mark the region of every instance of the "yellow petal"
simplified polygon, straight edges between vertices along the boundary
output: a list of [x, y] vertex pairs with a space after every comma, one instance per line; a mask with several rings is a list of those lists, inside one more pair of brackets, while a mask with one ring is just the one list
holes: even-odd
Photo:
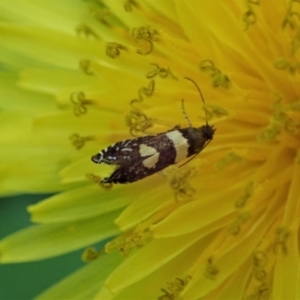
[[114, 268], [116, 268], [123, 259], [120, 255], [116, 254], [112, 254], [110, 255], [103, 255], [91, 263], [74, 273], [70, 276], [58, 283], [54, 286], [44, 291], [42, 294], [38, 295], [36, 299], [40, 300], [53, 299], [92, 299], [98, 291], [100, 286], [103, 285], [106, 278]]
[[0, 263], [6, 263], [33, 261], [43, 259], [66, 253], [95, 243], [118, 233], [118, 230], [113, 223], [114, 218], [119, 214], [119, 210], [106, 214], [100, 217], [97, 217], [71, 222], [37, 225], [24, 229], [1, 240], [0, 245]]
[[[290, 234], [285, 245], [289, 251], [286, 253], [278, 253], [274, 274], [273, 292], [272, 295], [274, 299], [296, 299], [300, 296], [299, 289], [299, 284], [300, 278], [299, 271], [300, 267], [299, 258], [299, 239], [297, 231], [293, 230]], [[278, 251], [279, 250], [281, 252], [279, 247]]]
[[[130, 185], [117, 186], [110, 190], [105, 190], [99, 186], [92, 186], [88, 186], [82, 187], [58, 194], [36, 204], [28, 207], [28, 211], [30, 212], [32, 222], [49, 223], [66, 222], [90, 218], [97, 216], [100, 218], [108, 213], [118, 210], [123, 207], [134, 201], [134, 198], [130, 191], [131, 189]], [[136, 186], [136, 192], [138, 193], [146, 188], [142, 181], [141, 184]]]

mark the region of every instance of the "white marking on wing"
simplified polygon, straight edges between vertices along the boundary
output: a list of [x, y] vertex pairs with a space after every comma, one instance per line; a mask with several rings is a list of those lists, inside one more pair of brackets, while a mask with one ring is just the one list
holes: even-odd
[[131, 152], [134, 151], [130, 148], [124, 148], [119, 151], [127, 151]]
[[159, 159], [159, 154], [155, 148], [147, 145], [145, 144], [141, 144], [139, 148], [139, 152], [141, 156], [141, 157], [150, 156], [144, 160], [143, 161], [143, 165], [147, 168], [149, 169], [155, 167], [155, 166]]
[[175, 161], [176, 163], [182, 160], [187, 157], [188, 153], [188, 140], [185, 138], [183, 136], [181, 132], [177, 130], [173, 130], [175, 131], [167, 132], [166, 135], [172, 142], [176, 151], [176, 157]]
[[142, 157], [156, 154], [157, 152], [158, 151], [154, 148], [150, 146], [143, 144], [141, 144], [139, 148], [139, 152]]
[[145, 159], [144, 161], [143, 159], [143, 165], [147, 168], [149, 169], [155, 167], [156, 163], [157, 163], [159, 158], [159, 154], [158, 153], [154, 155]]

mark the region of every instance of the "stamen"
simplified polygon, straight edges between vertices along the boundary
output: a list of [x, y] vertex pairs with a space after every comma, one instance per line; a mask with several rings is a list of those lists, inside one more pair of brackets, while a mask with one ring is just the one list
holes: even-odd
[[300, 123], [297, 121], [292, 119], [287, 115], [287, 111], [292, 109], [288, 106], [277, 106], [275, 111], [272, 116], [270, 121], [270, 125], [257, 136], [258, 141], [263, 142], [268, 142], [273, 140], [280, 134], [282, 130], [286, 130], [287, 132], [291, 134], [295, 134], [298, 132]]
[[140, 101], [144, 100], [143, 99], [143, 95], [142, 97], [143, 93], [146, 97], [151, 97], [154, 91], [155, 87], [155, 80], [153, 79], [149, 81], [148, 87], [143, 87], [139, 89], [138, 93]]
[[81, 59], [83, 60], [80, 60], [79, 64], [79, 68], [87, 75], [92, 76], [90, 75], [95, 75], [95, 74], [92, 69], [91, 66], [92, 68], [92, 63], [91, 61], [86, 59]]
[[254, 267], [257, 268], [261, 269], [265, 267], [267, 263], [267, 256], [265, 251], [255, 251], [252, 256], [253, 262]]
[[258, 5], [260, 4], [260, 0], [247, 0], [246, 4], [247, 6], [247, 11], [244, 13], [242, 18], [244, 22], [246, 25], [245, 30], [248, 30], [250, 26], [256, 23], [257, 18], [252, 6], [254, 5]]
[[127, 256], [130, 253], [131, 249], [130, 245], [125, 243], [123, 240], [123, 243], [114, 241], [115, 242], [108, 242], [105, 246], [105, 252], [109, 254], [110, 253], [116, 250], [120, 251], [123, 256]]
[[99, 252], [93, 247], [89, 247], [85, 249], [81, 256], [81, 260], [84, 262], [88, 262], [86, 263], [93, 261], [98, 258], [98, 257], [100, 253], [101, 252]]
[[217, 278], [215, 277], [219, 274], [220, 270], [213, 262], [213, 258], [211, 257], [209, 258], [208, 258], [206, 266], [204, 275], [208, 278], [213, 280]]
[[295, 162], [298, 164], [300, 164], [300, 151], [298, 150], [295, 158]]
[[79, 150], [84, 146], [87, 141], [91, 141], [94, 140], [94, 136], [87, 136], [81, 137], [79, 134], [75, 133], [71, 135], [69, 139], [70, 139], [73, 146], [78, 150]]
[[113, 185], [112, 183], [105, 183], [101, 182], [102, 178], [99, 176], [91, 173], [87, 173], [89, 174], [86, 174], [86, 178], [92, 182], [95, 183], [103, 188], [107, 190], [111, 189]]
[[86, 38], [91, 37], [96, 38], [94, 39], [99, 39], [99, 37], [96, 33], [92, 28], [85, 24], [81, 24], [76, 28], [76, 32], [78, 36]]
[[214, 65], [213, 61], [209, 60], [203, 60], [200, 64], [200, 69], [201, 71], [209, 73], [212, 79], [212, 83], [214, 87], [218, 87], [220, 86], [226, 89], [228, 89], [230, 86], [230, 81], [228, 77], [228, 76], [223, 73]]
[[252, 196], [254, 192], [254, 183], [255, 182], [251, 181], [246, 185], [244, 192], [235, 203], [235, 207], [237, 208], [241, 208], [245, 206], [245, 205], [248, 201], [251, 196], [252, 198]]
[[298, 30], [295, 35], [295, 37], [292, 41], [292, 45], [291, 56], [295, 56], [300, 46], [300, 33]]
[[250, 216], [249, 212], [245, 212], [247, 211], [243, 212], [237, 217], [237, 218], [228, 228], [228, 230], [229, 234], [236, 235], [240, 232], [242, 224], [244, 224], [250, 217]]
[[165, 294], [163, 295], [158, 297], [158, 300], [173, 300], [180, 299], [179, 296], [180, 294], [188, 284], [189, 282], [192, 278], [191, 276], [187, 276], [183, 278], [175, 278], [173, 282], [167, 282], [167, 287], [166, 289], [162, 288], [161, 291]]
[[119, 51], [122, 50], [127, 50], [127, 48], [121, 44], [113, 42], [110, 42], [106, 44], [106, 54], [110, 57], [114, 59], [115, 58], [119, 56], [121, 52]]
[[217, 161], [215, 165], [215, 169], [219, 171], [223, 169], [229, 165], [233, 163], [239, 162], [243, 161], [243, 158], [235, 153], [234, 152], [230, 152], [224, 157], [218, 161]]
[[106, 253], [110, 253], [115, 250], [118, 250], [124, 256], [130, 255], [129, 254], [133, 248], [139, 248], [145, 245], [146, 238], [150, 236], [150, 234], [147, 229], [141, 227], [143, 226], [139, 225], [130, 233], [127, 233], [127, 237], [123, 236], [118, 237], [118, 238], [113, 241], [106, 244], [105, 247], [105, 251]]
[[[300, 21], [299, 4], [299, 0], [290, 0], [289, 2], [289, 6], [286, 14], [283, 20], [282, 24], [282, 28], [285, 29], [289, 26], [290, 30], [294, 31], [294, 37], [292, 37], [291, 46], [291, 50], [290, 57], [291, 57], [295, 56], [300, 46], [300, 33], [299, 29]], [[290, 68], [292, 72], [295, 72], [294, 68], [298, 70], [299, 73], [299, 64], [297, 63], [290, 63]], [[298, 3], [298, 10], [299, 11], [295, 10], [295, 4]]]
[[106, 8], [99, 9], [97, 8], [91, 8], [89, 11], [90, 15], [96, 19], [96, 20], [102, 24], [107, 26], [111, 26], [111, 24], [105, 18], [111, 15], [111, 12]]
[[[126, 115], [125, 120], [126, 124], [130, 129], [130, 134], [133, 136], [140, 136], [141, 134], [145, 134], [147, 129], [153, 126], [153, 121], [152, 119], [147, 117], [141, 110], [134, 108]], [[135, 100], [140, 101], [137, 99], [135, 99], [131, 101], [131, 105]]]
[[101, 177], [93, 174], [92, 173], [88, 173], [87, 175], [86, 173], [86, 178], [91, 181], [95, 183], [99, 184], [99, 183], [101, 179]]
[[139, 8], [139, 7], [138, 3], [134, 0], [125, 0], [124, 7], [125, 11], [130, 12], [133, 10], [133, 7], [138, 8]]
[[300, 100], [297, 100], [284, 107], [284, 109], [293, 111], [298, 112], [300, 111]]
[[295, 75], [296, 73], [300, 71], [300, 63], [296, 62], [293, 62], [295, 63], [289, 61], [284, 58], [281, 58], [274, 62], [274, 67], [280, 70], [284, 70], [289, 72], [291, 75]]
[[276, 240], [273, 247], [275, 254], [277, 254], [279, 249], [280, 249], [282, 254], [285, 255], [289, 254], [288, 253], [288, 250], [286, 244], [288, 239], [290, 235], [290, 231], [287, 229], [289, 228], [281, 227], [277, 229], [276, 233], [277, 235]]
[[132, 37], [138, 42], [143, 42], [147, 44], [149, 49], [147, 50], [148, 51], [136, 50], [137, 53], [142, 55], [146, 55], [152, 52], [153, 48], [153, 42], [159, 40], [157, 39], [158, 31], [154, 29], [153, 29], [149, 26], [141, 26], [143, 27], [135, 28], [133, 29], [131, 33]]
[[253, 293], [247, 296], [245, 299], [249, 300], [264, 299], [269, 299], [270, 293], [271, 293], [271, 289], [269, 285], [265, 282], [264, 282], [256, 286], [256, 287]]
[[265, 267], [267, 263], [267, 259], [266, 254], [264, 251], [257, 251], [255, 252], [254, 252], [252, 257], [253, 261], [253, 275], [256, 280], [260, 282], [264, 282], [266, 279], [268, 274], [266, 270], [263, 268]]
[[87, 113], [87, 107], [85, 106], [93, 104], [95, 102], [92, 100], [86, 99], [84, 93], [82, 92], [76, 92], [71, 94], [71, 103], [72, 103], [74, 107], [73, 109], [74, 113], [76, 116], [80, 116]]
[[293, 30], [297, 29], [299, 25], [298, 26], [298, 22], [300, 21], [300, 14], [296, 11], [294, 9], [293, 4], [298, 3], [299, 3], [299, 0], [290, 0], [288, 10], [284, 19], [282, 23], [282, 27], [285, 28], [288, 26]]
[[267, 276], [267, 272], [265, 270], [261, 269], [257, 269], [253, 271], [254, 275], [254, 276], [257, 281], [263, 281], [265, 280]]
[[260, 133], [258, 134], [257, 139], [260, 142], [269, 142], [275, 140], [275, 139], [280, 132], [280, 128], [276, 127], [278, 126], [273, 125], [272, 127], [269, 127], [264, 130]]
[[174, 166], [167, 169], [164, 173], [168, 178], [169, 182], [169, 184], [174, 191], [175, 193], [175, 201], [177, 202], [179, 197], [190, 198], [193, 196], [196, 191], [195, 190], [190, 184], [188, 180], [191, 177], [195, 175], [196, 171], [194, 168], [186, 168], [178, 169], [180, 168]]
[[148, 79], [153, 78], [158, 75], [162, 78], [165, 78], [170, 75], [173, 79], [177, 79], [179, 78], [175, 77], [169, 67], [167, 68], [160, 67], [158, 64], [152, 63], [150, 64], [153, 65], [156, 67], [154, 70], [148, 72], [146, 76]]
[[225, 109], [221, 107], [207, 104], [206, 103], [203, 107], [206, 113], [206, 120], [210, 121], [211, 120], [214, 118], [219, 118], [224, 117], [229, 115], [229, 112]]

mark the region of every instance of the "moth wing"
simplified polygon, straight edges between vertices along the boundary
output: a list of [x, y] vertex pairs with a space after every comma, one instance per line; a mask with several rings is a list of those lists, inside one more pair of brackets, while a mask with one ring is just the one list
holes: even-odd
[[139, 149], [140, 157], [141, 155], [141, 159], [138, 163], [137, 161], [137, 165], [142, 164], [145, 168], [150, 169], [155, 167], [159, 159], [159, 157], [160, 153], [153, 147], [149, 146], [145, 144], [141, 144]]

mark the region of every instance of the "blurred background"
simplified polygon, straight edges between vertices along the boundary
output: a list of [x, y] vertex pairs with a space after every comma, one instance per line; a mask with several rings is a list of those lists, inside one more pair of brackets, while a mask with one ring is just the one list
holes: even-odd
[[[0, 264], [0, 300], [28, 300], [33, 298], [55, 283], [62, 279], [85, 264], [80, 259], [83, 249], [81, 249], [75, 252], [54, 258], [36, 262], [16, 264]], [[23, 195], [14, 197], [0, 198], [0, 239], [23, 228], [33, 225], [30, 222], [30, 216], [27, 212], [26, 207], [44, 199], [51, 195]], [[95, 248], [101, 247], [101, 244], [97, 244]]]

